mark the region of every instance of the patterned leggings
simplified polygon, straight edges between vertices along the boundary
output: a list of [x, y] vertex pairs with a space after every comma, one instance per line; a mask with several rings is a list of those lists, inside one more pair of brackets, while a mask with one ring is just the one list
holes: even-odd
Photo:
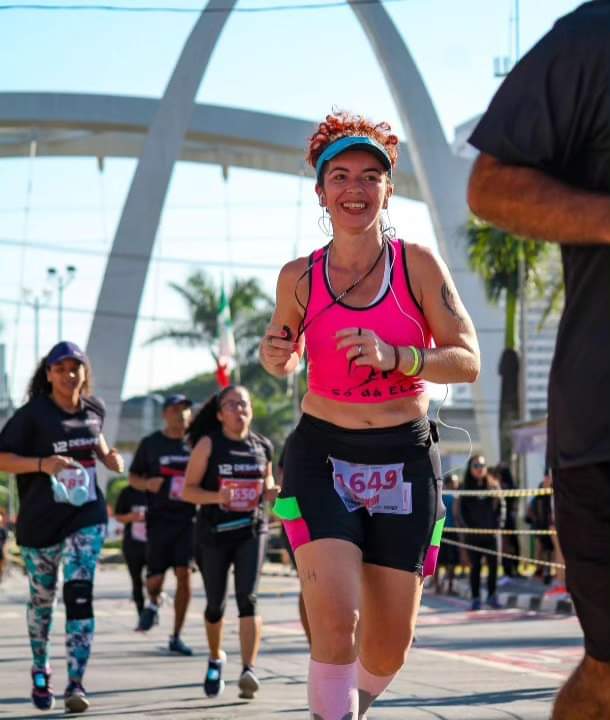
[[[60, 564], [63, 565], [64, 583], [75, 580], [83, 580], [93, 582], [97, 560], [103, 544], [106, 526], [101, 524], [80, 529], [58, 544], [44, 548], [20, 547], [29, 579], [30, 598], [27, 607], [27, 623], [33, 657], [33, 668], [42, 670], [49, 669], [48, 646]], [[85, 619], [67, 619], [65, 628], [69, 680], [81, 681], [90, 655], [95, 623], [93, 616]]]

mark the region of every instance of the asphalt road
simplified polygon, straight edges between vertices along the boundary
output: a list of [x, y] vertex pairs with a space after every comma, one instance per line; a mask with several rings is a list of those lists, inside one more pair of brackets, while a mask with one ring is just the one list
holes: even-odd
[[[201, 691], [207, 651], [202, 619], [204, 601], [199, 575], [193, 575], [194, 595], [183, 637], [196, 651], [192, 658], [172, 656], [167, 650], [167, 640], [171, 627], [173, 578], [168, 577], [167, 589], [170, 597], [161, 614], [161, 623], [147, 634], [134, 633], [135, 611], [128, 598], [127, 572], [121, 566], [101, 569], [96, 584], [97, 632], [93, 654], [85, 680], [91, 703], [87, 716], [103, 718], [173, 718], [177, 720], [286, 719], [309, 718], [306, 704], [307, 646], [298, 622], [296, 577], [278, 566], [266, 566], [260, 589], [260, 605], [265, 624], [263, 641], [257, 669], [263, 687], [254, 701], [238, 700], [236, 682], [240, 669], [236, 611], [233, 596], [229, 600], [225, 645], [229, 656], [226, 673], [227, 687], [221, 698], [208, 700]], [[469, 612], [467, 601], [426, 594], [418, 625], [416, 644], [403, 671], [370, 711], [367, 720], [502, 720], [548, 720], [555, 692], [582, 655], [582, 637], [575, 617], [512, 610]], [[24, 615], [27, 596], [25, 579], [15, 571], [0, 587], [0, 720], [63, 716], [63, 703], [59, 700], [54, 711], [42, 714], [30, 705], [30, 659]], [[55, 691], [62, 691], [66, 680], [63, 646], [63, 606], [58, 605], [52, 639], [52, 657]]]

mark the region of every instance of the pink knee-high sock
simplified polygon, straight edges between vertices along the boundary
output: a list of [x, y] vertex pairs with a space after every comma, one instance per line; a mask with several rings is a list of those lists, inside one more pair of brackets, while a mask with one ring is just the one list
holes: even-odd
[[310, 659], [309, 670], [308, 697], [312, 720], [358, 720], [358, 696], [356, 663], [341, 665], [323, 663]]
[[359, 713], [358, 718], [361, 719], [377, 697], [388, 687], [399, 671], [387, 676], [380, 676], [374, 675], [367, 671], [362, 664], [359, 658], [356, 661], [359, 698]]

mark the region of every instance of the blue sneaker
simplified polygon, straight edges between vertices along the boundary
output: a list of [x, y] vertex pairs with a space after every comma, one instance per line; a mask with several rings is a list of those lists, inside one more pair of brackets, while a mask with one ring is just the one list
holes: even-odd
[[218, 660], [214, 660], [210, 659], [208, 663], [208, 667], [204, 681], [204, 691], [207, 697], [217, 697], [224, 691], [225, 683], [222, 677], [224, 661], [220, 659]]
[[490, 608], [495, 609], [501, 609], [501, 605], [498, 600], [495, 594], [488, 596], [486, 603]]
[[178, 653], [184, 656], [192, 656], [193, 652], [191, 648], [186, 645], [179, 636], [172, 635], [174, 636], [170, 636], [169, 643], [168, 647], [170, 652]]
[[481, 610], [481, 603], [480, 599], [477, 598], [472, 600], [471, 609], [471, 611], [477, 611]]
[[149, 631], [154, 625], [158, 624], [158, 607], [151, 603], [144, 608], [140, 616], [138, 625], [136, 629], [139, 631], [144, 632]]
[[50, 683], [51, 673], [49, 669], [45, 671], [37, 669], [32, 669], [31, 673], [32, 677], [32, 691], [31, 695], [32, 701], [35, 707], [40, 710], [49, 710], [53, 709], [55, 702], [54, 694]]

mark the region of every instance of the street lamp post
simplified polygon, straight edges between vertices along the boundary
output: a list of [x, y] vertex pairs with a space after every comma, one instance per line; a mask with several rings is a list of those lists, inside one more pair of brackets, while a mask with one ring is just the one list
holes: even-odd
[[47, 302], [50, 297], [50, 292], [47, 288], [40, 293], [34, 294], [30, 289], [23, 289], [23, 295], [25, 303], [33, 309], [34, 313], [34, 345], [35, 365], [40, 361], [40, 316], [41, 302]]
[[65, 289], [70, 283], [73, 280], [76, 273], [76, 267], [72, 265], [66, 265], [64, 274], [54, 267], [48, 267], [47, 272], [49, 279], [57, 281], [58, 293], [58, 343], [63, 339], [63, 294]]

